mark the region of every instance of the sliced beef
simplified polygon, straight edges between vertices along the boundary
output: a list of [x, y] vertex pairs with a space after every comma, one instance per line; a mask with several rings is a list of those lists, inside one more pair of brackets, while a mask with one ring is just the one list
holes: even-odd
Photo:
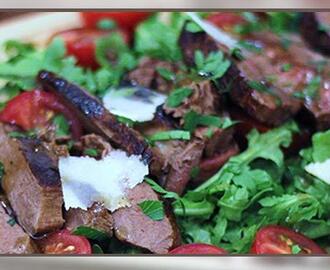
[[239, 149], [237, 145], [233, 140], [232, 142], [219, 152], [215, 152], [212, 156], [208, 157], [204, 157], [200, 162], [198, 169], [197, 174], [191, 181], [195, 184], [200, 184], [204, 182], [215, 174], [231, 157], [238, 154], [239, 153]]
[[[222, 78], [217, 80], [217, 85], [220, 91], [229, 93], [232, 100], [254, 118], [262, 122], [277, 126], [282, 123], [298, 112], [301, 107], [301, 102], [287, 94], [283, 89], [277, 87], [270, 82], [266, 82], [266, 78], [263, 76], [262, 71], [258, 69], [256, 61], [268, 64], [267, 59], [260, 57], [256, 58], [256, 54], [252, 54], [252, 56], [242, 61], [231, 59], [231, 66]], [[219, 45], [204, 32], [193, 33], [183, 29], [179, 40], [183, 53], [185, 62], [189, 65], [194, 65], [194, 51], [200, 50], [206, 55], [212, 51], [221, 50], [227, 52], [221, 45]], [[260, 88], [256, 89], [251, 82], [256, 82], [265, 84], [263, 88], [268, 90], [262, 92]]]
[[177, 65], [172, 63], [160, 60], [148, 58], [143, 58], [140, 62], [137, 68], [130, 72], [127, 76], [126, 80], [132, 83], [130, 84], [143, 86], [150, 89], [154, 89], [160, 92], [167, 93], [174, 87], [174, 77], [173, 80], [165, 78], [158, 72], [158, 69], [165, 69], [171, 73], [176, 74], [179, 70]]
[[[189, 141], [173, 140], [155, 142], [154, 150], [162, 159], [162, 173], [158, 179], [159, 182], [168, 190], [182, 194], [187, 184], [191, 178], [191, 170], [198, 165], [204, 149], [204, 143], [202, 139], [194, 138]], [[153, 121], [139, 128], [144, 135], [149, 136], [158, 132], [175, 129], [173, 125], [169, 121], [160, 119], [156, 117]]]
[[143, 213], [138, 204], [146, 200], [159, 200], [158, 196], [148, 184], [142, 183], [128, 191], [128, 197], [131, 203], [131, 207], [121, 208], [113, 212], [114, 226], [114, 230], [116, 237], [120, 240], [135, 246], [148, 250], [153, 253], [160, 254], [166, 254], [170, 250], [179, 244], [180, 240], [178, 230], [171, 214], [167, 210], [164, 219], [159, 221], [155, 221]]
[[37, 253], [38, 251], [35, 245], [31, 239], [15, 221], [13, 218], [6, 213], [4, 208], [0, 204], [0, 240], [1, 238], [0, 245], [0, 254], [30, 254]]
[[307, 12], [302, 15], [300, 29], [302, 35], [305, 40], [311, 47], [325, 55], [330, 56], [330, 12]]
[[86, 150], [91, 149], [93, 149], [97, 151], [97, 156], [95, 157], [101, 159], [104, 157], [109, 153], [112, 149], [111, 145], [102, 137], [98, 135], [94, 134], [89, 134], [81, 137], [80, 140], [75, 143], [71, 152], [73, 152], [80, 156], [84, 155], [86, 154]]
[[102, 103], [83, 89], [76, 85], [70, 83], [64, 79], [59, 77], [52, 73], [47, 71], [41, 71], [38, 76], [38, 79], [44, 90], [52, 92], [59, 96], [63, 102], [75, 112], [82, 122], [84, 127], [88, 132], [97, 134], [109, 140], [114, 146], [122, 149], [130, 154], [141, 155], [145, 162], [151, 165], [151, 170], [156, 173], [159, 172], [159, 165], [151, 150], [148, 146], [143, 137], [136, 131], [117, 121], [116, 117], [106, 110]]
[[70, 208], [65, 214], [65, 221], [66, 219], [65, 227], [70, 230], [73, 230], [79, 226], [83, 226], [90, 227], [105, 233], [110, 237], [112, 236], [113, 232], [113, 219], [111, 215], [107, 209], [100, 203], [95, 202], [92, 206], [85, 210], [78, 208]]
[[221, 97], [214, 86], [212, 82], [207, 80], [199, 82], [193, 82], [188, 85], [184, 86], [193, 90], [192, 94], [182, 102], [179, 106], [174, 108], [164, 105], [164, 111], [175, 118], [183, 118], [186, 113], [192, 110], [200, 114], [216, 114], [220, 111], [221, 107]]
[[[302, 101], [305, 113], [303, 119], [304, 120], [311, 118], [317, 129], [323, 130], [330, 128], [330, 64], [329, 60], [313, 52], [305, 46], [301, 40], [295, 36], [288, 36], [286, 37], [289, 42], [287, 46], [283, 46], [280, 37], [270, 33], [254, 34], [251, 38], [259, 43], [263, 49], [263, 53], [267, 58], [270, 65], [266, 66], [258, 62], [258, 69], [261, 70], [264, 76], [268, 76], [273, 82], [273, 84], [282, 89], [291, 96], [294, 96]], [[285, 64], [289, 64], [292, 66], [287, 70], [282, 70]]]
[[28, 138], [15, 139], [8, 136], [5, 131], [3, 125], [0, 125], [0, 161], [4, 166], [5, 173], [2, 180], [2, 187], [5, 192], [21, 226], [31, 235], [39, 234], [49, 232], [61, 228], [64, 222], [62, 215], [62, 208], [63, 200], [60, 177], [57, 165], [56, 159], [48, 149], [43, 146], [40, 140]]

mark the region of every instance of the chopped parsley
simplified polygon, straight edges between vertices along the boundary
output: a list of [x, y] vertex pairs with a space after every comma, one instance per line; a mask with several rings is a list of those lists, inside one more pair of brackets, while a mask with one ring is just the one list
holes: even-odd
[[223, 52], [219, 51], [215, 52], [211, 52], [205, 57], [202, 51], [196, 49], [194, 57], [196, 68], [196, 72], [199, 76], [213, 80], [219, 79], [220, 78], [226, 73], [229, 68], [231, 64], [229, 60], [225, 58]]
[[22, 132], [18, 131], [14, 131], [8, 132], [8, 136], [12, 138], [28, 138], [35, 137], [36, 135], [35, 131], [31, 130], [32, 131]]
[[319, 89], [321, 88], [321, 84], [322, 78], [319, 76], [314, 76], [307, 85], [302, 92], [295, 92], [293, 95], [294, 97], [302, 99], [311, 99], [313, 100], [318, 94]]
[[15, 218], [11, 217], [7, 222], [7, 224], [9, 224], [12, 228], [16, 223], [16, 222]]
[[292, 245], [291, 248], [291, 253], [294, 254], [299, 254], [302, 250], [300, 246], [298, 245]]
[[278, 97], [276, 93], [274, 93], [273, 89], [270, 88], [266, 86], [263, 82], [259, 81], [248, 81], [247, 83], [249, 87], [250, 87], [255, 90], [259, 92], [263, 92], [268, 94], [274, 97], [275, 98], [275, 102], [277, 106], [281, 106], [282, 102], [282, 100]]
[[168, 69], [161, 67], [157, 67], [156, 69], [157, 71], [165, 80], [169, 81], [173, 81], [177, 78], [176, 77], [175, 73], [174, 73]]
[[93, 148], [86, 148], [85, 150], [84, 148], [83, 155], [93, 157], [97, 157], [98, 155], [98, 150]]
[[53, 121], [52, 121], [56, 128], [55, 133], [57, 137], [66, 136], [70, 134], [70, 130], [68, 122], [64, 116], [62, 115], [58, 115], [53, 118]]
[[172, 91], [168, 97], [166, 103], [167, 106], [171, 108], [175, 108], [179, 106], [183, 101], [183, 100], [191, 95], [193, 91], [191, 88], [185, 87], [180, 87], [182, 88], [178, 88]]
[[158, 132], [148, 137], [147, 140], [152, 144], [157, 141], [177, 140], [190, 140], [191, 137], [190, 132], [183, 130], [171, 130], [167, 131], [164, 131]]
[[184, 129], [189, 131], [192, 132], [198, 127], [196, 126], [208, 126], [222, 128], [224, 129], [229, 127], [235, 124], [236, 122], [231, 121], [229, 117], [223, 118], [216, 116], [211, 115], [199, 114], [192, 110], [185, 114], [184, 119]]
[[190, 21], [186, 24], [186, 28], [185, 29], [190, 32], [193, 33], [203, 32], [204, 31], [199, 25], [192, 21]]
[[292, 66], [292, 64], [288, 63], [284, 63], [281, 68], [281, 69], [283, 72], [287, 72], [291, 70]]
[[164, 216], [164, 209], [163, 204], [161, 201], [155, 200], [145, 200], [138, 204], [143, 213], [153, 220], [158, 221], [159, 221], [163, 220]]

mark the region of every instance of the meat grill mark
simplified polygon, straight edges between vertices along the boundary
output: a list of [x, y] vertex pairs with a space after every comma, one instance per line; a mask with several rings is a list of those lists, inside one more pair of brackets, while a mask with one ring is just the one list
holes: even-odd
[[[33, 236], [49, 232], [61, 228], [64, 222], [62, 215], [63, 196], [60, 182], [57, 171], [53, 180], [49, 178], [54, 176], [53, 171], [57, 170], [52, 154], [45, 148], [38, 146], [42, 153], [43, 160], [40, 162], [34, 155], [39, 155], [37, 152], [31, 151], [30, 147], [34, 148], [35, 144], [34, 142], [27, 144], [27, 140], [20, 140], [11, 138], [6, 134], [4, 126], [0, 124], [0, 161], [4, 167], [5, 173], [2, 180], [2, 187], [15, 213], [19, 223], [29, 235]], [[43, 180], [39, 177], [47, 177]], [[48, 154], [49, 158], [43, 156]]]
[[[116, 147], [121, 148], [128, 152], [130, 154], [141, 155], [145, 163], [148, 164], [152, 163], [154, 157], [152, 151], [139, 133], [123, 124], [118, 122], [115, 116], [108, 112], [101, 103], [101, 102], [76, 85], [72, 84], [50, 72], [46, 71], [41, 71], [38, 76], [38, 80], [46, 91], [50, 91], [56, 94], [69, 106], [73, 109], [82, 121], [84, 128], [91, 132], [98, 134], [110, 140]], [[158, 166], [151, 165], [151, 169]]]
[[39, 184], [47, 187], [57, 186], [61, 186], [60, 174], [58, 170], [57, 163], [54, 158], [51, 158], [48, 151], [42, 144], [40, 140], [36, 139], [24, 138], [20, 138], [20, 149], [24, 155], [30, 168], [32, 172], [39, 181]]

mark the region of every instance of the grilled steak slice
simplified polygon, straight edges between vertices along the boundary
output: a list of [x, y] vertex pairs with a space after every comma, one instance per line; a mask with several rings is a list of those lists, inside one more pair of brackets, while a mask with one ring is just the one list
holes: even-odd
[[174, 86], [174, 80], [170, 80], [165, 78], [159, 73], [158, 69], [163, 69], [175, 74], [179, 71], [177, 65], [172, 63], [155, 59], [147, 58], [143, 58], [140, 62], [137, 68], [130, 72], [127, 76], [126, 80], [128, 80], [131, 84], [135, 85], [139, 85], [150, 89], [154, 89], [160, 92], [164, 93], [168, 93]]
[[300, 30], [302, 35], [305, 40], [311, 47], [325, 55], [330, 56], [330, 12], [307, 12], [303, 13]]
[[192, 94], [188, 97], [176, 108], [168, 107], [165, 103], [164, 108], [164, 112], [176, 118], [183, 118], [186, 113], [192, 110], [200, 114], [218, 114], [222, 106], [221, 105], [222, 102], [221, 97], [217, 90], [214, 86], [211, 81], [203, 81], [199, 82], [194, 82], [188, 85], [184, 86], [193, 90]]
[[[266, 79], [257, 67], [255, 53], [252, 56], [242, 61], [231, 59], [231, 65], [227, 72], [219, 79], [217, 84], [220, 91], [229, 93], [232, 100], [254, 118], [262, 122], [277, 126], [298, 112], [301, 107], [301, 102], [287, 94], [285, 91], [268, 82], [266, 84]], [[183, 53], [185, 62], [189, 65], [194, 65], [194, 50], [200, 50], [206, 55], [212, 51], [221, 50], [227, 52], [220, 43], [219, 45], [204, 32], [192, 33], [184, 29], [179, 40]], [[257, 60], [267, 64], [266, 59], [259, 57]], [[262, 83], [261, 87], [255, 87], [255, 82]]]
[[0, 204], [0, 254], [28, 254], [37, 253], [38, 251], [35, 245], [31, 239], [15, 221], [6, 213], [4, 208]]
[[16, 139], [10, 138], [5, 131], [3, 125], [0, 125], [0, 161], [4, 166], [5, 174], [2, 181], [2, 186], [17, 217], [19, 224], [31, 235], [49, 232], [61, 228], [64, 222], [62, 215], [62, 208], [63, 200], [60, 177], [57, 165], [56, 159], [41, 143], [38, 139], [32, 139], [28, 138]]
[[[283, 47], [280, 37], [269, 33], [261, 33], [259, 34], [254, 34], [251, 38], [262, 46], [264, 55], [266, 55], [269, 63], [267, 66], [258, 63], [258, 69], [262, 71], [265, 76], [272, 76], [273, 84], [282, 89], [291, 96], [299, 97], [302, 102], [304, 109], [313, 121], [316, 127], [321, 130], [330, 128], [330, 96], [329, 91], [330, 79], [329, 70], [330, 72], [329, 60], [313, 52], [304, 46], [302, 41], [298, 38], [294, 36], [287, 36], [290, 45]], [[283, 65], [291, 65], [288, 70], [283, 70]], [[303, 117], [303, 121], [306, 121], [307, 117]]]
[[76, 85], [72, 84], [50, 72], [45, 71], [41, 71], [38, 76], [38, 80], [46, 91], [51, 91], [60, 97], [64, 103], [68, 105], [75, 112], [82, 122], [85, 129], [89, 131], [89, 133], [95, 133], [109, 140], [114, 146], [122, 149], [130, 154], [141, 155], [143, 159], [146, 163], [151, 164], [151, 170], [157, 172], [158, 170], [157, 160], [141, 135], [136, 131], [117, 121], [116, 117], [104, 108], [100, 101]]
[[[158, 179], [159, 183], [164, 186], [168, 190], [182, 194], [187, 184], [191, 178], [191, 172], [194, 167], [197, 166], [204, 149], [204, 142], [200, 139], [196, 138], [189, 141], [172, 140], [155, 142], [153, 149], [162, 159], [162, 174]], [[166, 118], [161, 119], [158, 113], [155, 119], [151, 122], [140, 127], [140, 130], [144, 135], [149, 136], [161, 131], [171, 130], [175, 129], [174, 125]]]
[[74, 230], [77, 226], [83, 226], [90, 227], [105, 233], [110, 237], [112, 236], [113, 232], [113, 219], [111, 215], [107, 209], [100, 203], [95, 202], [92, 206], [85, 210], [78, 208], [70, 208], [65, 214], [65, 221], [66, 219], [65, 227], [70, 230]]
[[170, 250], [179, 244], [180, 240], [178, 230], [172, 216], [167, 212], [163, 219], [159, 221], [155, 221], [143, 213], [138, 204], [146, 200], [159, 200], [158, 196], [149, 185], [145, 183], [141, 183], [128, 192], [128, 197], [131, 202], [131, 206], [127, 208], [120, 208], [113, 213], [114, 225], [114, 230], [116, 237], [120, 240], [138, 247], [151, 251], [152, 253], [165, 254]]

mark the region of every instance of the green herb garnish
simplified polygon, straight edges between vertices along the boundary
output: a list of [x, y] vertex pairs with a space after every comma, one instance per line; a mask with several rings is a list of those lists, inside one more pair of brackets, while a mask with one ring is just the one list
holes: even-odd
[[174, 81], [176, 77], [175, 73], [174, 73], [168, 69], [161, 67], [157, 67], [156, 69], [159, 74], [166, 80], [170, 81]]
[[193, 91], [191, 88], [185, 87], [181, 87], [183, 88], [178, 88], [172, 91], [171, 92], [167, 99], [166, 104], [168, 107], [175, 108], [179, 106], [183, 101], [183, 100], [191, 95]]
[[90, 227], [84, 226], [78, 226], [78, 227], [74, 229], [72, 233], [75, 235], [79, 235], [84, 236], [89, 239], [101, 242], [107, 241], [109, 240], [109, 236], [104, 232]]
[[138, 204], [143, 213], [153, 220], [158, 221], [159, 221], [163, 220], [164, 216], [164, 209], [163, 204], [161, 201], [155, 200], [145, 200]]
[[224, 55], [221, 51], [213, 52], [210, 53], [205, 57], [202, 51], [198, 50], [195, 53], [194, 57], [196, 68], [196, 72], [199, 76], [207, 78], [214, 80], [221, 78], [227, 71], [229, 68], [231, 64], [229, 60], [225, 59]]
[[84, 148], [83, 155], [87, 156], [96, 157], [98, 156], [98, 150], [93, 148], [86, 148], [85, 150]]
[[222, 128], [224, 129], [229, 127], [235, 124], [236, 122], [230, 120], [230, 118], [221, 118], [217, 116], [199, 114], [192, 110], [185, 114], [184, 119], [184, 129], [189, 131], [192, 132], [198, 127], [196, 126], [208, 126]]
[[16, 223], [16, 222], [15, 218], [11, 217], [7, 222], [7, 224], [9, 224], [12, 228]]
[[56, 130], [55, 132], [57, 137], [66, 136], [70, 134], [70, 128], [68, 122], [64, 116], [62, 115], [58, 115], [54, 117], [52, 122], [55, 126]]
[[302, 250], [300, 246], [298, 245], [292, 245], [291, 248], [291, 253], [294, 254], [299, 254]]
[[148, 141], [151, 143], [153, 143], [157, 141], [177, 140], [190, 140], [191, 136], [189, 131], [179, 130], [170, 130], [168, 131], [164, 131], [158, 132], [148, 137]]

